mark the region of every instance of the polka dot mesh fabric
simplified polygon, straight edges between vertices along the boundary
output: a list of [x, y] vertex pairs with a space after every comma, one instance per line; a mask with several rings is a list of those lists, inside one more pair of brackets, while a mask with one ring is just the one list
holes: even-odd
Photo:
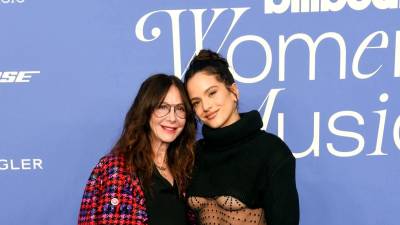
[[197, 212], [198, 212], [199, 220], [202, 225], [266, 225], [263, 209], [259, 208], [257, 209], [253, 209], [247, 208], [247, 206], [236, 198], [229, 196], [221, 196], [214, 198], [195, 197], [193, 196], [188, 199], [189, 206]]

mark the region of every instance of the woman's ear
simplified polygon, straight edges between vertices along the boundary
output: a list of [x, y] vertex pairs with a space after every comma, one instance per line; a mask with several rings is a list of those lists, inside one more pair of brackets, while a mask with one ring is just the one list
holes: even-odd
[[235, 96], [235, 102], [237, 103], [239, 100], [239, 91], [236, 83], [234, 83], [229, 87], [229, 91]]

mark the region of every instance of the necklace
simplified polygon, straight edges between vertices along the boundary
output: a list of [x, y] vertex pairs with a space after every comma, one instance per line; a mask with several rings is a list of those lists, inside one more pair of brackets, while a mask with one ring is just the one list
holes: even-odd
[[[157, 169], [162, 170], [160, 171], [164, 171], [168, 168], [167, 167], [162, 165], [163, 166], [156, 165], [158, 164], [155, 164]], [[163, 164], [164, 164], [164, 163], [163, 162]]]
[[165, 154], [162, 161], [161, 165], [158, 165], [160, 164], [155, 161], [157, 160], [154, 160], [154, 163], [157, 169], [164, 172], [167, 168], [166, 164], [166, 160], [167, 156], [166, 158], [166, 152]]

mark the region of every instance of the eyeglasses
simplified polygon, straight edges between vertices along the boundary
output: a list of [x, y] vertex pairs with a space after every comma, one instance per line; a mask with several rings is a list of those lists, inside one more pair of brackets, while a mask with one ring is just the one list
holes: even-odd
[[184, 105], [182, 104], [171, 105], [166, 103], [162, 103], [161, 105], [157, 106], [154, 110], [155, 115], [158, 117], [162, 117], [167, 116], [170, 112], [172, 107], [174, 110], [175, 116], [176, 116], [182, 119], [185, 119], [186, 115], [186, 111]]

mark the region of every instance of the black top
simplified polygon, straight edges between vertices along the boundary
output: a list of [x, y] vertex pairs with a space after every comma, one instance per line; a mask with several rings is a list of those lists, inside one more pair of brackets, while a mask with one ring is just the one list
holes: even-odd
[[261, 130], [262, 122], [260, 115], [256, 110], [246, 113], [240, 114], [240, 120], [226, 127], [214, 129], [204, 125], [202, 129], [203, 139], [199, 140], [196, 146], [196, 156], [195, 165], [192, 177], [192, 182], [188, 190], [188, 196], [215, 198], [219, 196], [231, 196], [239, 200], [251, 209], [260, 208], [264, 209], [267, 225], [297, 225], [299, 221], [299, 205], [295, 179], [295, 159], [287, 146], [279, 137]]
[[145, 195], [146, 203], [146, 207], [149, 219], [148, 222], [149, 225], [187, 225], [186, 218], [186, 214], [185, 201], [183, 198], [179, 198], [179, 194], [178, 189], [174, 181], [173, 187], [155, 168], [154, 173], [152, 180], [152, 187], [151, 191], [144, 191]]

